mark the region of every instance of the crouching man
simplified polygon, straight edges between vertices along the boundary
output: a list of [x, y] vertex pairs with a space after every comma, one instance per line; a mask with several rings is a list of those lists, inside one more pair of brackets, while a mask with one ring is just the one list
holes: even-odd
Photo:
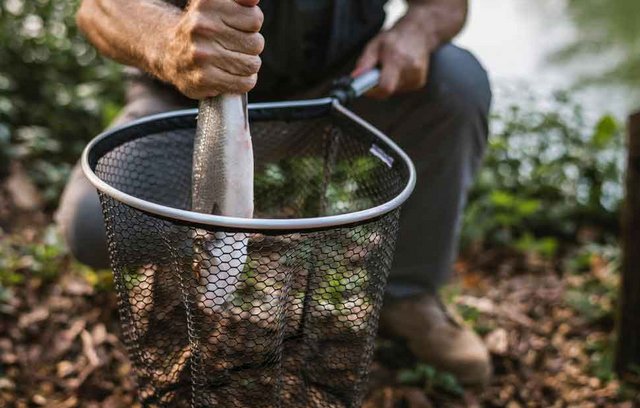
[[[404, 338], [414, 354], [424, 362], [456, 375], [464, 385], [481, 385], [488, 381], [491, 370], [489, 355], [480, 338], [468, 328], [456, 322], [438, 298], [437, 291], [449, 276], [456, 253], [461, 216], [468, 190], [485, 152], [491, 92], [487, 74], [472, 54], [449, 43], [464, 26], [468, 0], [408, 0], [408, 12], [390, 30], [380, 31], [385, 18], [385, 0], [262, 0], [211, 0], [83, 0], [78, 16], [79, 26], [102, 54], [131, 67], [126, 103], [117, 125], [153, 113], [196, 106], [195, 100], [223, 93], [250, 93], [253, 101], [322, 96], [335, 77], [348, 72], [357, 75], [379, 65], [382, 71], [380, 85], [365, 98], [357, 101], [350, 108], [389, 135], [410, 154], [418, 170], [418, 183], [414, 195], [404, 207], [398, 250], [381, 319], [381, 329], [391, 335]], [[57, 217], [70, 247], [79, 260], [95, 267], [107, 267], [105, 232], [96, 192], [77, 167], [65, 190]]]

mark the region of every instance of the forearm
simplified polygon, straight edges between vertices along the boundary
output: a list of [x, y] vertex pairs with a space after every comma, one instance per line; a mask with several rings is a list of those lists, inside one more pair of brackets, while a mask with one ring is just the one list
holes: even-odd
[[428, 42], [433, 50], [442, 44], [448, 42], [458, 34], [462, 29], [466, 21], [468, 8], [468, 0], [408, 0], [408, 10], [404, 17], [396, 24], [399, 26], [405, 26], [415, 29], [420, 29], [428, 38]]
[[137, 67], [156, 76], [161, 77], [163, 49], [166, 49], [170, 34], [182, 15], [182, 11], [178, 8], [158, 0], [83, 0], [77, 15], [77, 22], [79, 27], [85, 34], [90, 42], [104, 55], [121, 63]]

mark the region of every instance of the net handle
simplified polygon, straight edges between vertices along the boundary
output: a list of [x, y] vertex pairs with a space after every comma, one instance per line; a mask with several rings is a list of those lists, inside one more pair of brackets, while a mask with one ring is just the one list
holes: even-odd
[[347, 76], [339, 79], [334, 82], [333, 90], [330, 95], [332, 98], [338, 100], [343, 105], [348, 105], [349, 103], [365, 94], [372, 89], [379, 85], [381, 72], [378, 68], [374, 68], [354, 78], [350, 76]]
[[361, 96], [379, 85], [381, 75], [381, 71], [376, 68], [362, 74], [358, 77], [354, 78], [351, 84], [351, 88], [356, 98]]

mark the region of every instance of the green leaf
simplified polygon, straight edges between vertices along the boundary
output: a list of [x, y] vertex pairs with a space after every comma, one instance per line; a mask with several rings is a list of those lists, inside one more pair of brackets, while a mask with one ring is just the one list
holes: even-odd
[[601, 118], [597, 124], [595, 128], [594, 132], [592, 136], [592, 143], [596, 148], [601, 149], [607, 146], [614, 138], [617, 134], [619, 130], [619, 126], [615, 118], [610, 115], [606, 115]]
[[449, 373], [441, 373], [437, 379], [437, 386], [444, 391], [456, 396], [460, 397], [460, 396], [464, 395], [464, 388], [460, 384], [455, 376]]
[[551, 258], [556, 254], [559, 244], [558, 240], [554, 237], [549, 237], [537, 238], [530, 233], [525, 233], [515, 243], [515, 248], [522, 252], [529, 253], [535, 253], [547, 258]]
[[542, 206], [542, 202], [539, 200], [528, 199], [528, 200], [517, 201], [517, 212], [522, 216], [529, 216], [537, 212]]
[[556, 253], [558, 249], [559, 244], [557, 239], [553, 237], [546, 237], [539, 240], [538, 251], [544, 256], [548, 258], [552, 258]]
[[398, 382], [405, 385], [420, 385], [423, 381], [423, 374], [417, 370], [405, 369], [398, 372], [397, 378]]
[[117, 117], [121, 111], [122, 107], [121, 105], [116, 103], [112, 101], [106, 101], [102, 109], [102, 123], [104, 127], [109, 126]]
[[416, 370], [421, 373], [426, 380], [429, 381], [433, 380], [437, 375], [437, 370], [433, 367], [429, 365], [425, 364], [419, 364]]
[[505, 191], [499, 191], [492, 192], [491, 196], [491, 200], [493, 204], [499, 207], [504, 207], [509, 208], [513, 207], [515, 201], [515, 197], [509, 193]]

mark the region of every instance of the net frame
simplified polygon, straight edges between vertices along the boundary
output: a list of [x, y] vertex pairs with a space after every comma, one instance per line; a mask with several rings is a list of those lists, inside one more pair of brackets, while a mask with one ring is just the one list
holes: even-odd
[[[180, 124], [177, 128], [195, 127], [197, 109], [184, 110], [150, 116], [115, 128], [98, 136], [89, 143], [83, 153], [81, 161], [83, 172], [94, 186], [103, 193], [137, 209], [163, 217], [197, 224], [242, 230], [312, 230], [352, 224], [376, 218], [398, 208], [411, 196], [416, 184], [416, 171], [412, 160], [394, 141], [333, 98], [325, 98], [313, 100], [249, 104], [250, 121], [287, 120], [306, 120], [337, 112], [370, 134], [373, 140], [377, 140], [388, 156], [404, 167], [407, 174], [405, 187], [393, 199], [369, 209], [333, 216], [293, 219], [271, 219], [257, 218], [247, 219], [200, 213], [172, 208], [137, 198], [113, 187], [99, 178], [95, 173], [97, 161], [101, 155], [123, 142], [135, 137], [143, 137], [137, 134], [139, 127], [146, 127], [150, 133], [163, 130], [172, 123]], [[191, 118], [193, 123], [183, 120]]]
[[[99, 192], [104, 213], [125, 342], [138, 380], [140, 399], [144, 406], [295, 407], [359, 407], [365, 392], [368, 370], [372, 357], [378, 317], [395, 247], [400, 207], [410, 195], [416, 183], [415, 169], [410, 159], [393, 141], [332, 98], [249, 105], [251, 122], [306, 121], [331, 116], [350, 123], [371, 145], [370, 153], [388, 166], [399, 168], [404, 182], [393, 196], [369, 208], [318, 217], [244, 219], [197, 213], [137, 197], [112, 185], [96, 173], [101, 159], [119, 147], [165, 131], [195, 129], [197, 110], [188, 110], [155, 115], [108, 131], [94, 139], [84, 151], [82, 162], [84, 172]], [[226, 306], [228, 293], [208, 300], [226, 299], [222, 304], [206, 304], [198, 290], [202, 285], [191, 276], [184, 258], [199, 258], [199, 262], [211, 262], [193, 242], [187, 250], [176, 243], [184, 242], [185, 236], [205, 242], [211, 241], [216, 233], [236, 244], [251, 234], [256, 270], [262, 269], [269, 289], [279, 287], [276, 305], [265, 314], [263, 298], [257, 310], [253, 300], [248, 310]], [[160, 320], [160, 324], [175, 323], [174, 331], [156, 333], [159, 348], [146, 339], [151, 314], [178, 315], [181, 319]], [[127, 253], [127, 245], [136, 240], [127, 223], [145, 226], [155, 231], [147, 247]], [[350, 296], [339, 294], [344, 310], [338, 311], [328, 300], [336, 297], [334, 283]], [[213, 326], [225, 343], [207, 341]], [[133, 268], [142, 278], [132, 286], [129, 276]], [[293, 258], [287, 272], [282, 272], [282, 258]], [[301, 241], [313, 248], [300, 255]], [[350, 248], [345, 236], [361, 244]], [[361, 293], [356, 296], [350, 288], [360, 286]], [[367, 263], [366, 273], [362, 273], [361, 262]], [[150, 310], [145, 311], [152, 299], [156, 299]], [[145, 263], [146, 255], [154, 259]], [[164, 285], [157, 279], [164, 276]]]

